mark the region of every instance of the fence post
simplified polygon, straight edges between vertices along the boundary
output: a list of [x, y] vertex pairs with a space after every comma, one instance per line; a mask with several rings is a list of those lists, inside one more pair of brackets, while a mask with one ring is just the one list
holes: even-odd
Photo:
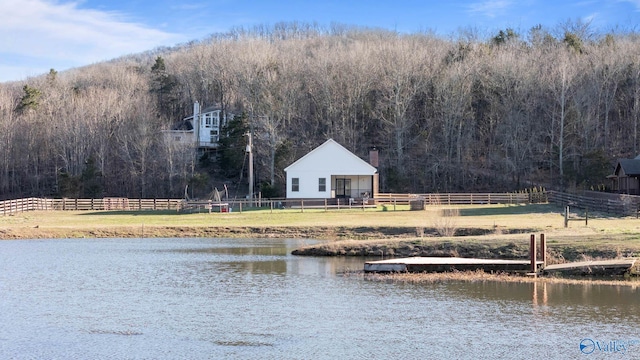
[[588, 226], [588, 208], [586, 208], [585, 211], [585, 226]]
[[325, 197], [324, 202], [324, 209], [326, 213], [327, 211], [327, 200]]
[[565, 208], [564, 221], [564, 227], [567, 228], [568, 226], [569, 207], [568, 204]]
[[531, 233], [530, 238], [530, 253], [531, 269], [531, 273], [535, 274], [537, 273], [536, 254], [536, 244], [535, 235]]
[[541, 235], [540, 233], [540, 251], [541, 259], [540, 259], [543, 263], [543, 268], [545, 268], [547, 264], [547, 259], [546, 255], [547, 249], [545, 235], [543, 232]]
[[301, 199], [301, 212], [304, 212], [304, 201], [305, 200]]

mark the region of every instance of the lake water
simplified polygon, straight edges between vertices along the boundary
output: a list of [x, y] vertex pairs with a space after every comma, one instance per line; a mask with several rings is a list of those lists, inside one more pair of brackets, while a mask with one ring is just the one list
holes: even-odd
[[76, 240], [46, 240], [0, 241], [0, 359], [386, 359], [499, 359], [640, 358], [640, 290], [622, 286], [480, 283], [407, 284], [371, 281], [358, 276], [344, 276], [344, 270], [362, 270], [363, 259], [296, 257], [289, 251], [304, 244], [298, 240], [191, 239], [80, 239]]

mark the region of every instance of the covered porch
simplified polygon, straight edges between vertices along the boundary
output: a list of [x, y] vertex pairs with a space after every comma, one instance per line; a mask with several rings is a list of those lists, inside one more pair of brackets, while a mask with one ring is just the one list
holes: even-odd
[[331, 199], [346, 199], [353, 202], [366, 204], [369, 200], [374, 198], [377, 196], [378, 182], [378, 174], [372, 175], [331, 175]]

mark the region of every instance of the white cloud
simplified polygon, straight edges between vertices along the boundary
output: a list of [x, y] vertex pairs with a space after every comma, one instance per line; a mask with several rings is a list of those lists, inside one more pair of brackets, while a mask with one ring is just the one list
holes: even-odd
[[634, 10], [639, 11], [640, 11], [640, 0], [617, 0], [620, 2], [626, 2], [632, 4], [636, 9]]
[[[81, 9], [77, 3], [48, 0], [0, 0], [0, 67], [4, 70], [12, 68], [26, 69], [25, 62], [39, 63], [40, 68], [62, 69], [54, 64], [67, 64], [60, 66], [66, 68], [90, 64], [124, 55], [148, 50], [161, 45], [170, 45], [186, 40], [178, 35], [165, 32], [135, 23], [126, 21], [123, 14], [95, 10]], [[24, 76], [17, 73], [13, 78], [5, 76], [4, 71], [0, 75], [0, 82], [8, 79], [15, 80]], [[51, 62], [45, 66], [44, 62]]]
[[594, 13], [588, 14], [583, 16], [582, 19], [583, 22], [588, 23], [592, 23], [601, 16], [600, 15], [598, 12], [596, 12]]
[[480, 2], [472, 3], [468, 5], [468, 8], [471, 13], [480, 14], [492, 18], [502, 15], [507, 9], [513, 5], [513, 1], [509, 0], [488, 0]]

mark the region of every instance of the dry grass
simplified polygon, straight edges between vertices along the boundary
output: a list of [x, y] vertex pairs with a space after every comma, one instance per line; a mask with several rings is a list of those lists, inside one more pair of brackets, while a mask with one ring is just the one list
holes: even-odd
[[455, 208], [443, 208], [438, 211], [438, 215], [436, 217], [434, 221], [434, 226], [438, 233], [442, 236], [447, 237], [451, 237], [455, 235], [458, 228], [458, 218], [460, 214], [459, 209]]
[[[35, 226], [56, 227], [72, 226], [77, 227], [122, 225], [127, 226], [140, 224], [166, 226], [208, 226], [212, 225], [237, 226], [359, 226], [424, 227], [438, 217], [438, 208], [428, 208], [424, 211], [407, 211], [408, 207], [398, 207], [397, 211], [389, 210], [336, 210], [332, 211], [314, 210], [306, 210], [302, 213], [298, 210], [264, 210], [224, 213], [181, 214], [172, 211], [144, 212], [88, 211], [83, 212], [67, 211], [37, 211], [21, 213], [10, 216], [0, 216], [0, 226], [5, 227]], [[541, 230], [547, 227], [560, 229], [563, 225], [562, 209], [549, 205], [509, 206], [501, 205], [459, 206], [458, 226], [492, 229], [497, 225], [506, 228], [529, 226]], [[579, 227], [578, 223], [571, 223], [572, 227]], [[598, 219], [589, 222], [596, 224]]]
[[[0, 238], [93, 237], [116, 237], [163, 236], [168, 237], [233, 236], [251, 237], [252, 235], [282, 237], [332, 239], [356, 239], [362, 241], [381, 239], [393, 247], [393, 242], [410, 240], [415, 242], [450, 241], [489, 243], [527, 243], [529, 233], [546, 233], [549, 246], [562, 247], [591, 248], [606, 247], [619, 249], [620, 255], [627, 256], [630, 248], [640, 250], [640, 220], [633, 218], [600, 217], [590, 219], [588, 226], [577, 222], [570, 223], [570, 227], [565, 229], [562, 214], [563, 209], [549, 204], [520, 206], [490, 205], [456, 206], [458, 216], [443, 218], [455, 218], [457, 229], [475, 228], [488, 230], [492, 235], [456, 237], [435, 237], [426, 231], [425, 224], [435, 224], [442, 207], [429, 207], [424, 211], [408, 211], [408, 207], [394, 211], [390, 208], [364, 211], [356, 210], [325, 211], [321, 210], [265, 210], [225, 213], [180, 214], [175, 212], [119, 212], [97, 211], [89, 212], [43, 211], [28, 212], [10, 216], [0, 216]], [[512, 234], [515, 229], [525, 233]], [[394, 229], [399, 229], [397, 234], [393, 233]], [[383, 233], [382, 228], [390, 231]]]
[[361, 276], [366, 280], [396, 283], [407, 283], [426, 284], [448, 282], [452, 281], [469, 282], [503, 282], [526, 283], [570, 284], [584, 284], [587, 280], [590, 285], [625, 286], [636, 288], [640, 287], [640, 282], [622, 279], [617, 280], [595, 279], [585, 279], [553, 277], [536, 277], [506, 274], [492, 274], [481, 271], [475, 271], [471, 272], [457, 272], [435, 273], [402, 273], [380, 274], [366, 274], [361, 272], [346, 274], [349, 276]]

